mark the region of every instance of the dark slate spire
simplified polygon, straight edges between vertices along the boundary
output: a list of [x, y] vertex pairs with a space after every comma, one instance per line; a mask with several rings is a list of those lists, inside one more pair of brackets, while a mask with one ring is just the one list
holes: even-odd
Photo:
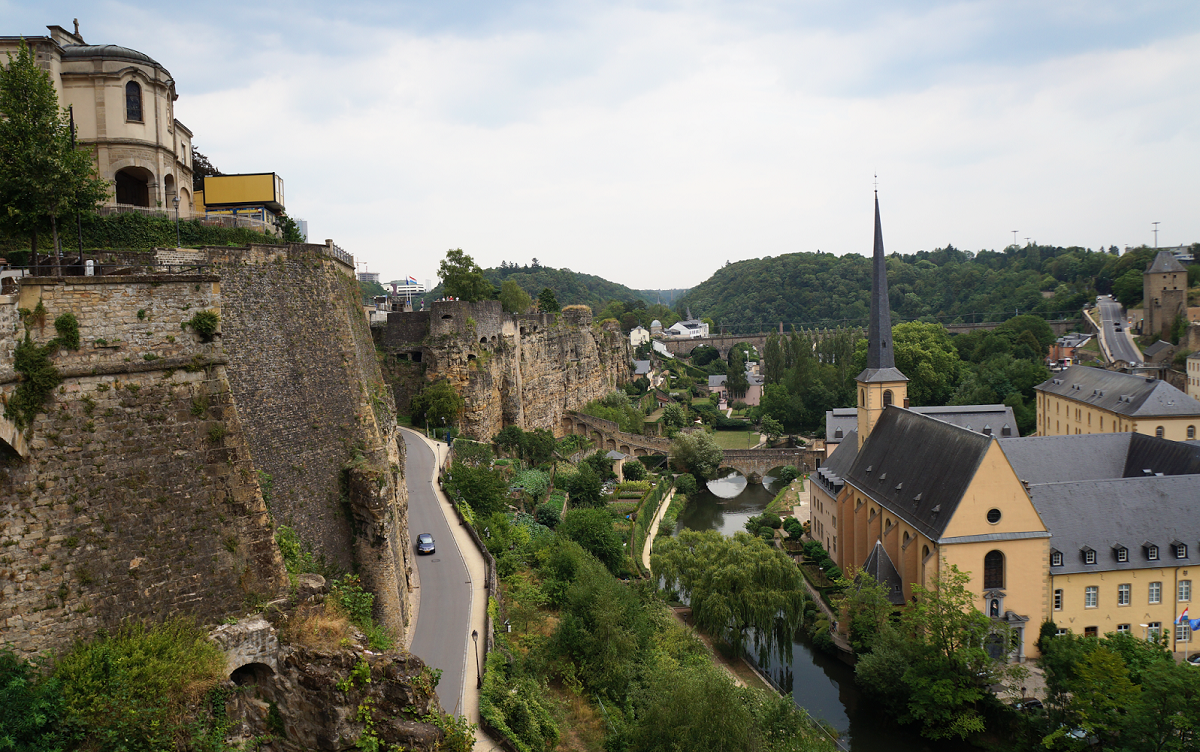
[[887, 282], [887, 270], [882, 235], [878, 198], [876, 193], [875, 202], [874, 248], [873, 265], [872, 288], [868, 337], [868, 350], [867, 369], [895, 368]]
[[878, 198], [876, 192], [872, 289], [868, 335], [867, 367], [856, 379], [860, 382], [891, 382], [909, 380], [895, 367], [890, 309], [887, 286], [887, 270], [883, 244]]

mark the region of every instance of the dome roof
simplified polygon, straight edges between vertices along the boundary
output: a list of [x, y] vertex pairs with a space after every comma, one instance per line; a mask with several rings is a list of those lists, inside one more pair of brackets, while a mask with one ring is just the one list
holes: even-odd
[[158, 67], [163, 67], [159, 63], [144, 53], [128, 48], [116, 45], [63, 45], [62, 58], [98, 58], [119, 59], [145, 63]]
[[662, 327], [661, 321], [657, 319], [656, 319], [651, 322], [651, 327]]

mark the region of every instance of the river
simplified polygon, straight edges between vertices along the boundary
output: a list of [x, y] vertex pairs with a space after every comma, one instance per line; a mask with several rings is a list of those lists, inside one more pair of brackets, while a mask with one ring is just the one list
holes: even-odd
[[[962, 748], [939, 744], [935, 745], [888, 720], [874, 703], [861, 696], [855, 683], [853, 668], [837, 658], [813, 649], [806, 635], [800, 634], [792, 645], [791, 662], [777, 655], [771, 657], [763, 669], [784, 692], [790, 691], [793, 701], [812, 716], [833, 726], [840, 733], [839, 746], [849, 752], [943, 752]], [[723, 476], [710, 482], [679, 516], [677, 529], [717, 530], [728, 536], [745, 529], [744, 524], [749, 517], [762, 513], [777, 492], [769, 475], [762, 485], [750, 484], [736, 471], [728, 470]]]

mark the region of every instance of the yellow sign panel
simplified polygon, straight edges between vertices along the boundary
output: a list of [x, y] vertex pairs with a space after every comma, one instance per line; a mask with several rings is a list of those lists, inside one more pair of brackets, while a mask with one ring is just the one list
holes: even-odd
[[282, 179], [273, 173], [229, 175], [206, 177], [204, 181], [204, 201], [208, 207], [219, 206], [255, 204], [265, 205], [277, 210], [283, 210]]

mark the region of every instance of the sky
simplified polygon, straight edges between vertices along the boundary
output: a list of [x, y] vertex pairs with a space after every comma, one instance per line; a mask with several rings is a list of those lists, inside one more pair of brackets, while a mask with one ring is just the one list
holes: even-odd
[[77, 17], [86, 42], [129, 46], [156, 58], [177, 81], [176, 117], [193, 131], [196, 146], [223, 172], [275, 172], [284, 177], [288, 214], [308, 221], [311, 241], [331, 238], [382, 279], [432, 279], [447, 249], [461, 248], [483, 267], [530, 261], [590, 273], [639, 289], [694, 287], [727, 262], [804, 251], [870, 254], [873, 225], [872, 193], [877, 182], [886, 249], [906, 254], [947, 245], [974, 251], [1030, 242], [1091, 247], [1153, 245], [1156, 220], [1159, 246], [1200, 242], [1200, 2], [1041, 0], [791, 2], [695, 0], [647, 2], [377, 1], [168, 4], [0, 0], [0, 34], [40, 35]]

